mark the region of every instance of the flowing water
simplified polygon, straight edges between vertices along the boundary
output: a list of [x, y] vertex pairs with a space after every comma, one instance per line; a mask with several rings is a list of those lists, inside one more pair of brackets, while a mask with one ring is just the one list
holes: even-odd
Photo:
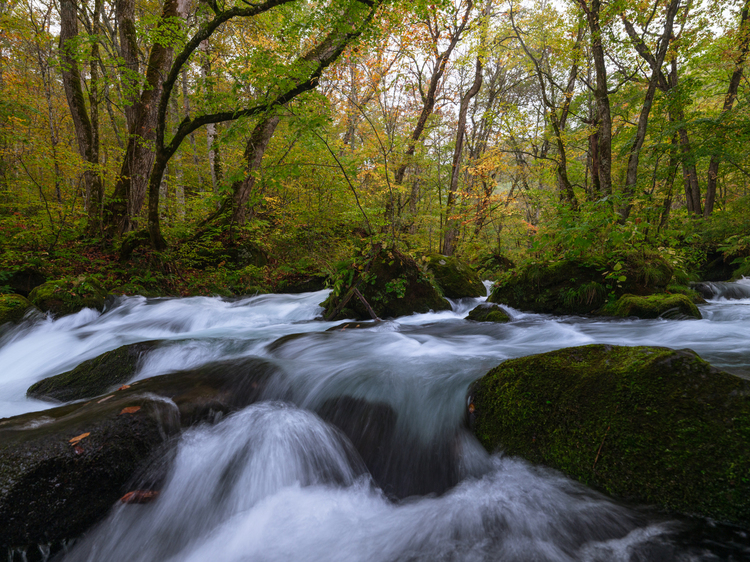
[[[750, 560], [750, 540], [741, 530], [663, 516], [641, 507], [620, 505], [556, 473], [498, 453], [489, 456], [465, 428], [466, 393], [470, 383], [505, 359], [583, 344], [654, 345], [692, 349], [717, 367], [750, 378], [750, 280], [732, 284], [716, 284], [709, 288], [714, 298], [700, 307], [704, 320], [621, 320], [540, 315], [510, 310], [512, 321], [506, 324], [473, 323], [463, 318], [484, 298], [455, 301], [452, 311], [415, 315], [378, 323], [334, 323], [317, 320], [326, 291], [299, 295], [266, 295], [233, 300], [214, 298], [160, 299], [122, 298], [102, 315], [88, 309], [66, 318], [33, 320], [0, 334], [0, 418], [51, 407], [49, 403], [25, 398], [29, 385], [125, 344], [149, 340], [163, 341], [139, 366], [136, 380], [223, 359], [253, 356], [268, 359], [280, 368], [284, 377], [268, 391], [268, 399], [211, 424], [186, 430], [160, 468], [167, 471], [158, 500], [148, 505], [117, 505], [109, 517], [62, 558], [67, 561], [366, 561], [532, 561]], [[377, 449], [363, 451], [363, 444], [325, 421], [332, 408], [347, 417], [368, 415], [381, 439]]]

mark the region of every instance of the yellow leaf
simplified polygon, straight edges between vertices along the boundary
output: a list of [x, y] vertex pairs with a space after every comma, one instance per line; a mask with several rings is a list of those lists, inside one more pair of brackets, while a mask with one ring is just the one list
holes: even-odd
[[78, 443], [83, 439], [90, 435], [90, 431], [79, 435], [69, 440], [69, 444], [70, 443], [74, 445]]

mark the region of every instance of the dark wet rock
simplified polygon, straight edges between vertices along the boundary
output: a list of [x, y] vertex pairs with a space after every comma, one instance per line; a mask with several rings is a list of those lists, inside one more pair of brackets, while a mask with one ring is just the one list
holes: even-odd
[[21, 295], [13, 294], [4, 294], [0, 296], [0, 325], [10, 322], [16, 323], [22, 320], [27, 313], [34, 310], [38, 312], [38, 309], [29, 301]]
[[86, 308], [92, 308], [102, 311], [107, 297], [107, 292], [95, 278], [82, 276], [77, 278], [71, 278], [49, 281], [33, 289], [29, 295], [29, 300], [43, 311], [52, 313], [56, 315], [64, 315], [74, 313]]
[[442, 297], [413, 258], [394, 248], [376, 248], [341, 270], [341, 283], [334, 283], [334, 291], [322, 305], [325, 309], [325, 317], [332, 320], [340, 320], [351, 318], [363, 320], [372, 318], [369, 311], [354, 293], [354, 288], [358, 290], [379, 318], [397, 317], [418, 313], [450, 309], [450, 304]]
[[750, 523], [750, 387], [750, 382], [712, 367], [688, 349], [679, 351], [657, 347], [630, 347], [588, 345], [506, 361], [475, 383], [469, 397], [473, 431], [488, 451], [500, 450], [559, 470], [580, 481], [617, 497], [674, 511], [705, 516], [746, 526]]
[[0, 420], [0, 522], [0, 551], [34, 552], [38, 545], [50, 545], [53, 554], [65, 542], [78, 536], [104, 516], [115, 502], [130, 490], [127, 485], [150, 458], [169, 444], [169, 438], [179, 433], [180, 429], [202, 421], [212, 421], [261, 399], [277, 368], [262, 359], [251, 358], [214, 363], [198, 368], [135, 382], [128, 387], [87, 402], [79, 402], [43, 411]]
[[479, 277], [470, 267], [454, 257], [445, 256], [438, 254], [427, 254], [423, 259], [429, 272], [433, 274], [436, 283], [445, 297], [453, 299], [467, 297], [481, 297], [486, 294], [486, 290]]
[[325, 330], [328, 332], [332, 332], [348, 330], [359, 329], [365, 329], [373, 327], [379, 323], [376, 321], [355, 321], [353, 322], [345, 322], [332, 327]]
[[275, 292], [280, 293], [287, 293], [296, 294], [308, 292], [316, 292], [325, 289], [328, 277], [322, 274], [308, 275], [300, 274], [286, 277], [278, 282]]
[[717, 250], [712, 250], [707, 252], [705, 261], [700, 270], [700, 278], [708, 282], [728, 281], [732, 278], [736, 267], [733, 263], [738, 256], [736, 255], [727, 255]]
[[423, 442], [418, 436], [406, 434], [398, 428], [398, 414], [389, 404], [369, 401], [363, 398], [348, 396], [339, 396], [325, 401], [316, 411], [325, 420], [340, 429], [349, 439], [359, 453], [374, 481], [388, 496], [399, 499], [412, 496], [444, 493], [460, 482], [459, 468], [460, 454], [456, 435], [441, 435], [431, 442]]
[[691, 288], [698, 292], [706, 299], [714, 299], [718, 298], [731, 299], [746, 299], [750, 298], [750, 283], [746, 283], [711, 282], [691, 283]]
[[613, 316], [626, 317], [634, 316], [639, 318], [652, 319], [661, 317], [702, 319], [702, 315], [694, 303], [688, 296], [681, 294], [657, 294], [644, 297], [626, 294], [621, 297], [611, 307], [606, 307], [605, 311]]
[[32, 267], [24, 267], [13, 272], [7, 280], [3, 284], [8, 286], [12, 291], [25, 297], [27, 297], [34, 288], [41, 285], [47, 281], [47, 276]]
[[46, 378], [32, 385], [26, 392], [29, 397], [46, 400], [53, 400], [63, 402], [95, 397], [129, 381], [134, 376], [141, 361], [146, 354], [154, 349], [161, 342], [155, 341], [147, 341], [124, 346], [105, 353], [95, 358], [83, 362], [70, 371]]
[[470, 311], [467, 317], [467, 319], [479, 322], [498, 322], [502, 323], [510, 321], [510, 318], [506, 312], [498, 305], [493, 303], [482, 303]]

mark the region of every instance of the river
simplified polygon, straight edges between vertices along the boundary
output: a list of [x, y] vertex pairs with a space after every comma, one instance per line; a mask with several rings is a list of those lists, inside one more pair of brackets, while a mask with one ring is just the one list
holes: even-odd
[[[742, 530], [657, 514], [645, 507], [620, 505], [556, 473], [498, 453], [488, 455], [464, 427], [466, 395], [469, 384], [505, 359], [590, 343], [690, 348], [715, 366], [750, 378], [750, 280], [730, 285], [717, 284], [715, 298], [700, 307], [704, 320], [649, 320], [560, 317], [509, 310], [512, 321], [506, 324], [474, 323], [464, 318], [484, 298], [453, 301], [453, 310], [349, 326], [318, 320], [327, 291], [297, 295], [264, 295], [233, 300], [205, 297], [174, 299], [119, 298], [102, 314], [88, 309], [60, 319], [43, 318], [6, 331], [0, 337], [0, 418], [49, 408], [50, 404], [25, 397], [29, 385], [125, 344], [151, 340], [164, 341], [140, 366], [134, 380], [192, 367], [219, 359], [255, 356], [270, 360], [284, 371], [284, 402], [272, 399], [246, 408], [216, 423], [186, 430], [176, 445], [160, 497], [152, 505], [116, 505], [108, 519], [62, 558], [66, 560], [179, 561], [475, 561], [750, 560], [750, 540]], [[342, 395], [351, 399], [350, 409], [362, 403], [381, 404], [395, 412], [394, 443], [390, 450], [373, 452], [380, 470], [374, 480], [347, 437], [313, 412]]]

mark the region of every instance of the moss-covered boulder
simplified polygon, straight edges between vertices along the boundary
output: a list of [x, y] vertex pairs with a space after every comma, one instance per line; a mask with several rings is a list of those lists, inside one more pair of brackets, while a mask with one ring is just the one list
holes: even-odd
[[29, 300], [43, 311], [52, 313], [56, 315], [64, 315], [77, 312], [84, 308], [93, 308], [101, 311], [104, 308], [107, 292], [95, 278], [83, 276], [75, 278], [66, 278], [58, 280], [49, 281], [33, 289], [29, 295]]
[[181, 428], [203, 421], [213, 422], [222, 414], [237, 410], [261, 399], [268, 383], [276, 372], [275, 368], [263, 360], [252, 358], [215, 363], [194, 369], [135, 382], [128, 387], [96, 399], [0, 420], [0, 553], [17, 549], [30, 555], [39, 551], [37, 545], [45, 545], [54, 552], [105, 516], [114, 503], [129, 491], [128, 484], [154, 453], [160, 450]]
[[594, 267], [580, 264], [565, 259], [551, 263], [529, 263], [503, 274], [497, 282], [488, 298], [488, 302], [508, 305], [521, 310], [543, 313], [564, 314], [584, 314], [593, 313], [604, 305], [607, 299], [608, 291], [601, 271]]
[[428, 270], [434, 277], [436, 283], [445, 297], [452, 299], [466, 297], [480, 297], [486, 295], [486, 290], [478, 275], [470, 267], [454, 257], [437, 254], [428, 254], [422, 258]]
[[325, 309], [324, 318], [331, 320], [350, 318], [361, 319], [371, 319], [371, 314], [357, 294], [358, 291], [379, 318], [395, 317], [438, 310], [450, 310], [450, 305], [439, 293], [413, 258], [394, 248], [382, 248], [378, 246], [367, 251], [361, 256], [341, 268], [339, 278], [334, 284], [334, 291], [322, 305]]
[[141, 359], [158, 345], [159, 341], [147, 341], [124, 346], [105, 353], [95, 358], [83, 362], [70, 371], [46, 378], [32, 385], [26, 392], [29, 397], [40, 399], [54, 400], [63, 402], [95, 397], [129, 381], [134, 375]]
[[5, 285], [15, 293], [27, 297], [33, 289], [47, 281], [46, 275], [33, 267], [26, 265], [8, 273], [7, 279], [3, 282], [4, 272], [0, 272], [0, 285]]
[[510, 321], [510, 318], [506, 312], [499, 306], [492, 303], [483, 303], [470, 311], [466, 319], [481, 322], [498, 322], [502, 323]]
[[647, 296], [638, 296], [627, 294], [621, 297], [612, 305], [605, 308], [606, 312], [615, 316], [626, 317], [634, 316], [646, 319], [651, 319], [660, 317], [701, 319], [702, 315], [691, 299], [683, 294], [658, 294]]
[[712, 367], [688, 349], [678, 351], [665, 348], [588, 345], [506, 361], [476, 382], [471, 391], [469, 408], [474, 433], [490, 452], [498, 449], [559, 470], [584, 483], [621, 498], [686, 513], [692, 513], [749, 526], [750, 522], [750, 382]]
[[31, 310], [38, 310], [34, 305], [21, 295], [11, 294], [4, 294], [0, 296], [0, 325], [10, 322], [18, 322], [23, 319], [27, 312]]
[[587, 263], [565, 259], [548, 262], [527, 262], [501, 275], [493, 288], [487, 301], [504, 304], [526, 311], [557, 314], [607, 314], [603, 308], [613, 297], [617, 298], [625, 294], [642, 296], [665, 292], [668, 285], [674, 276], [674, 269], [666, 259], [656, 252], [640, 250], [613, 257], [606, 263]]

